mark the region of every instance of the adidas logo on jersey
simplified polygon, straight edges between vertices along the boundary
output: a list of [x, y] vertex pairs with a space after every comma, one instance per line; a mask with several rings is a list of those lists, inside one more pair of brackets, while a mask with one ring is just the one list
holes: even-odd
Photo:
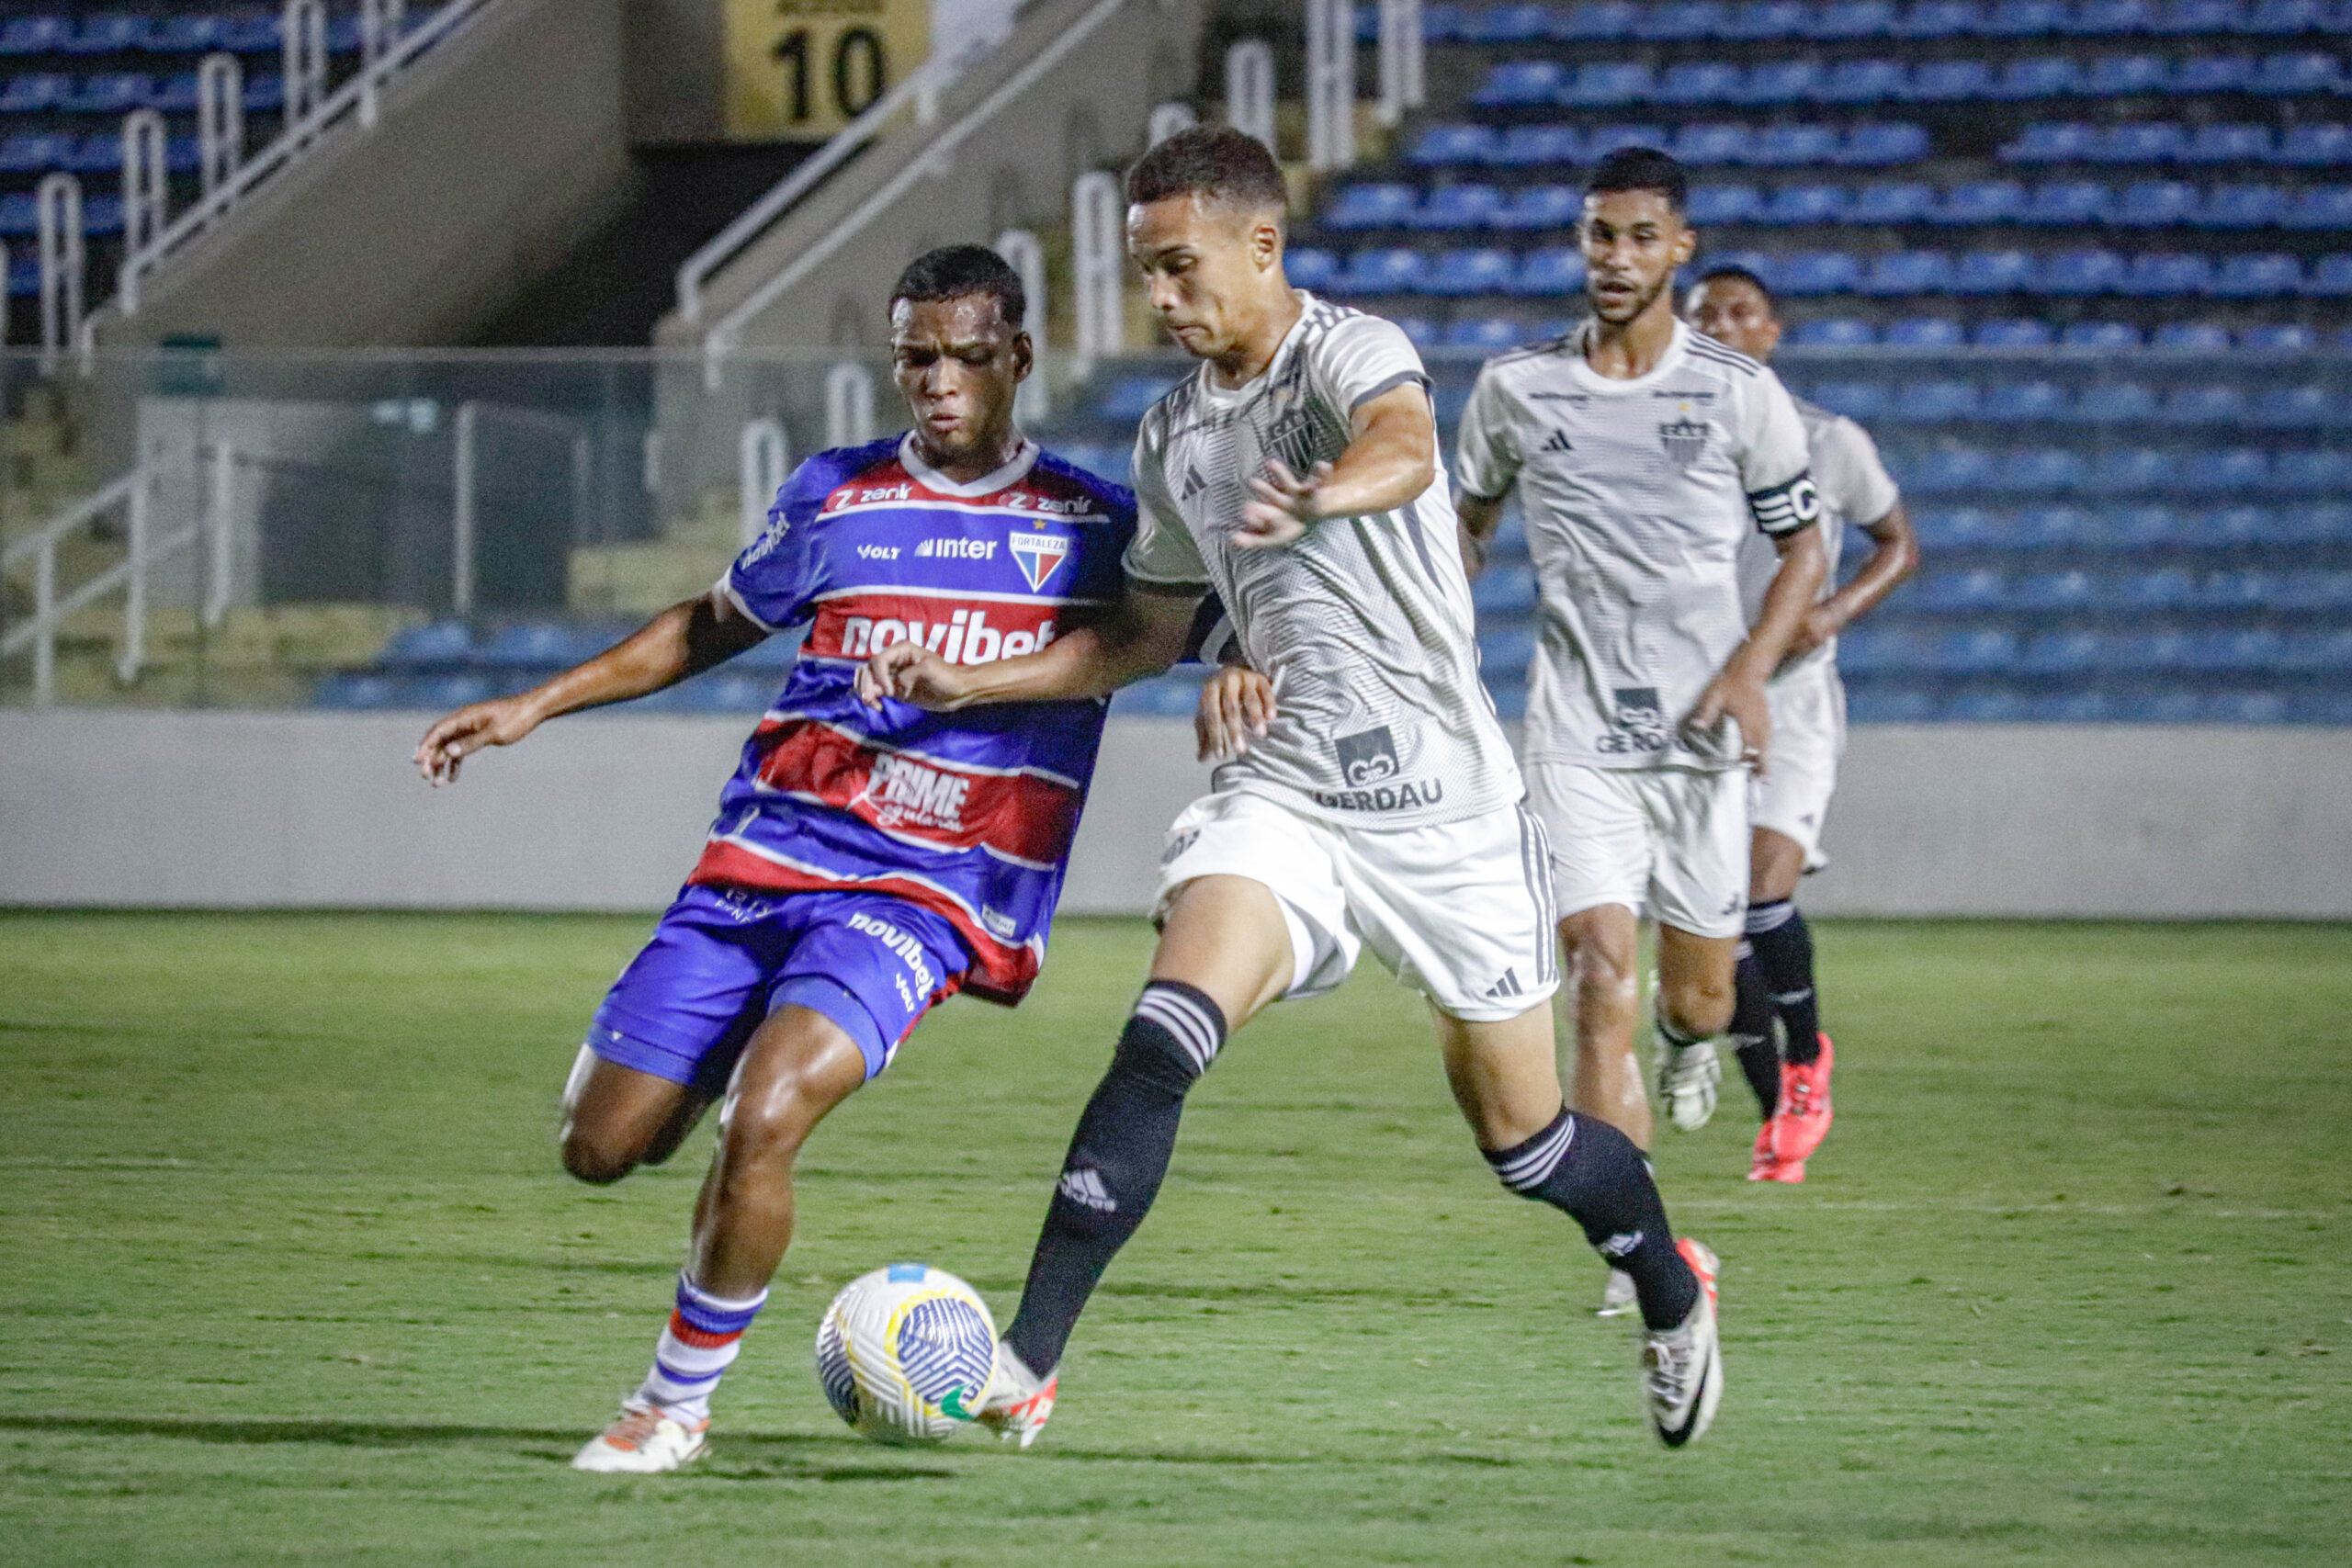
[[992, 559], [999, 542], [994, 540], [982, 540], [956, 537], [937, 537], [923, 540], [916, 546], [915, 552], [916, 557], [977, 559]]
[[1109, 1213], [1117, 1212], [1117, 1205], [1099, 1172], [1091, 1168], [1076, 1168], [1066, 1171], [1057, 1185], [1057, 1192], [1069, 1201], [1100, 1213]]
[[1570, 442], [1565, 432], [1555, 428], [1543, 444], [1541, 449], [1549, 452], [1567, 452], [1573, 449]]
[[1524, 995], [1523, 987], [1518, 980], [1514, 968], [1508, 968], [1499, 981], [1484, 993], [1488, 999], [1505, 999]]

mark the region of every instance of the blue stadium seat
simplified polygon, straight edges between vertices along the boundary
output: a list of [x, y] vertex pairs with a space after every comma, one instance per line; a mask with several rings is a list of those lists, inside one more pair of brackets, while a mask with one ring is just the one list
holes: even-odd
[[1909, 73], [1900, 62], [1889, 60], [1860, 60], [1836, 62], [1824, 73], [1813, 95], [1815, 102], [1833, 105], [1859, 105], [1905, 101], [1910, 96]]
[[1677, 159], [1692, 167], [1711, 167], [1743, 162], [1751, 132], [1745, 125], [1716, 122], [1690, 122], [1676, 129], [1668, 148]]
[[1838, 660], [1849, 673], [1875, 674], [1917, 669], [1926, 663], [1926, 644], [1917, 633], [1866, 625], [1841, 634]]
[[1803, 37], [1810, 18], [1810, 7], [1799, 0], [1762, 0], [1736, 6], [1716, 35], [1720, 39], [1735, 41], [1775, 41]]
[[2244, 26], [2245, 32], [2258, 36], [2286, 37], [2307, 31], [2320, 31], [2325, 27], [2325, 13], [2321, 0], [2253, 0]]
[[2066, 19], [2066, 9], [2063, 0], [1996, 0], [1987, 7], [1978, 30], [1987, 37], [2014, 39], [2049, 36], [2060, 30]]
[[1895, 20], [1891, 29], [1892, 36], [1916, 41], [1933, 41], [1969, 36], [1980, 30], [1983, 19], [1982, 7], [1973, 0], [1916, 0]]
[[1897, 9], [1891, 0], [1821, 0], [1815, 9], [1804, 34], [1810, 39], [1826, 41], [1845, 41], [1889, 36], [1897, 19]]
[[2022, 290], [2031, 287], [2036, 267], [2032, 256], [2020, 249], [1973, 251], [1962, 254], [1953, 271], [1952, 291], [1968, 296], [1993, 295]]
[[1410, 292], [1418, 288], [1426, 268], [1424, 259], [1419, 251], [1397, 247], [1374, 247], [1357, 251], [1349, 256], [1343, 272], [1328, 285], [1337, 292], [1348, 294], [1370, 294]]
[[148, 19], [141, 16], [115, 13], [85, 16], [59, 46], [62, 52], [91, 55], [122, 53], [143, 50], [147, 47]]
[[1687, 107], [1736, 102], [1746, 78], [1739, 66], [1722, 62], [1694, 62], [1671, 65], [1658, 79], [1652, 98], [1658, 104]]
[[2158, 423], [2189, 427], [2231, 425], [2238, 423], [2246, 412], [2244, 390], [2230, 382], [2190, 382], [2173, 387], [2165, 394], [2154, 417]]
[[2073, 227], [2104, 220], [2109, 198], [2108, 187], [2099, 182], [2087, 180], [2062, 180], [2042, 183], [2035, 186], [2022, 214], [2022, 220], [2030, 224], [2058, 227]]
[[1837, 134], [1831, 128], [1817, 123], [1775, 124], [1762, 128], [1750, 144], [1747, 162], [1761, 167], [1798, 167], [1827, 164], [1835, 160], [1838, 151]]
[[2099, 380], [2080, 390], [2070, 409], [2070, 418], [2079, 423], [2111, 425], [2146, 422], [2154, 416], [2159, 405], [2155, 392], [2142, 383], [2126, 380]]
[[1319, 292], [1333, 288], [1340, 276], [1340, 258], [1329, 250], [1318, 247], [1301, 247], [1286, 250], [1283, 259], [1286, 276], [1294, 286]]
[[1752, 67], [1740, 91], [1737, 102], [1762, 107], [1781, 107], [1813, 102], [1824, 74], [1819, 63], [1810, 61], [1767, 61]]
[[2178, 37], [2231, 35], [2245, 30], [2247, 18], [2245, 0], [2169, 0], [2153, 8], [2153, 16], [2146, 30], [2157, 36]]
[[2126, 350], [2142, 346], [2143, 335], [2139, 328], [2130, 322], [2100, 321], [2070, 322], [2060, 333], [2060, 342], [2063, 347]]
[[1861, 294], [1879, 297], [1895, 297], [1954, 291], [1955, 273], [1951, 257], [1938, 250], [1907, 250], [1884, 254], [1871, 259], [1867, 271], [1850, 287]]
[[1532, 658], [1535, 645], [1532, 629], [1522, 624], [1499, 626], [1481, 629], [1478, 638], [1481, 666], [1506, 671], [1523, 671]]
[[1859, 224], [1894, 224], [1916, 222], [1929, 219], [1937, 208], [1934, 188], [1920, 181], [1879, 181], [1863, 185], [1855, 194], [1845, 214], [1848, 221]]
[[1576, 222], [1581, 210], [1581, 195], [1576, 187], [1553, 184], [1523, 187], [1514, 192], [1491, 218], [1492, 226], [1513, 230], [1533, 230], [1572, 227]]
[[1944, 552], [1999, 547], [2003, 542], [2003, 525], [1997, 515], [1979, 507], [1923, 509], [1915, 514], [1914, 521], [1920, 545], [1925, 551]]
[[43, 132], [17, 132], [0, 140], [0, 174], [36, 174], [68, 165], [78, 148], [77, 139], [70, 134]]
[[1418, 350], [1425, 351], [1439, 344], [1442, 341], [1443, 333], [1434, 321], [1425, 316], [1407, 313], [1389, 317]]
[[1943, 423], [1973, 419], [1978, 414], [1981, 398], [1974, 382], [1948, 378], [1931, 378], [1900, 383], [1894, 404], [1898, 418], [1917, 423]]
[[2117, 195], [2109, 210], [2108, 221], [2120, 226], [2134, 227], [2173, 226], [2186, 222], [2197, 209], [2198, 195], [2196, 187], [2180, 181], [2138, 181], [2125, 186]]
[[2080, 453], [2066, 448], [2046, 447], [2010, 450], [1996, 458], [1984, 488], [1995, 492], [2025, 493], [2064, 493], [2080, 489], [2089, 480], [2089, 466]]
[[1419, 290], [1435, 295], [1462, 296], [1503, 292], [1510, 287], [1516, 268], [1515, 259], [1509, 251], [1489, 247], [1448, 250], [1439, 254], [1419, 282]]
[[39, 263], [36, 256], [19, 254], [9, 261], [6, 280], [6, 293], [11, 298], [39, 298], [40, 291], [40, 279]]
[[2177, 567], [2123, 576], [2115, 585], [2114, 602], [2117, 609], [2132, 613], [2180, 608], [2193, 597], [2194, 581], [2187, 571]]
[[2027, 508], [2012, 515], [2006, 541], [2011, 548], [2023, 551], [2065, 550], [2079, 547], [2093, 540], [2098, 531], [2094, 514], [2076, 507], [2061, 505]]
[[1973, 101], [1994, 96], [1995, 80], [1992, 67], [1984, 61], [1970, 59], [1922, 62], [1912, 73], [1907, 96], [1913, 101], [1932, 103]]
[[73, 29], [72, 17], [57, 15], [32, 15], [8, 17], [0, 27], [0, 56], [36, 55], [61, 52]]
[[2288, 127], [2281, 136], [2275, 157], [2279, 164], [2305, 167], [2324, 167], [2352, 164], [2352, 125], [2335, 123], [2306, 123]]
[[1666, 3], [1647, 6], [1635, 9], [1629, 36], [1641, 41], [1664, 42], [1697, 41], [1713, 39], [1727, 19], [1727, 7], [1716, 0], [1669, 0]]
[[2352, 406], [2324, 385], [2290, 385], [2260, 387], [2242, 415], [2244, 423], [2254, 428], [2283, 430], [2315, 430], [2343, 428], [2352, 415]]
[[2190, 531], [2172, 508], [2145, 504], [2107, 509], [2097, 515], [2096, 541], [2110, 553], [2165, 549], [2189, 541]]
[[470, 630], [463, 622], [440, 622], [401, 629], [389, 640], [379, 660], [384, 667], [398, 671], [424, 671], [466, 664], [472, 659], [473, 646]]
[[2256, 570], [2230, 570], [2209, 573], [2197, 582], [2191, 601], [2201, 609], [2228, 613], [2262, 611], [2277, 591], [2276, 580], [2271, 573]]
[[1491, 153], [1489, 161], [1503, 167], [1528, 167], [1574, 164], [1586, 156], [1582, 135], [1573, 127], [1555, 125], [1508, 127]]
[[2197, 454], [2193, 462], [2185, 465], [2174, 481], [2181, 490], [2207, 493], [2239, 493], [2265, 490], [2271, 482], [2270, 454], [2258, 447], [2233, 447]]
[[1558, 103], [1569, 79], [1566, 66], [1552, 61], [1503, 62], [1492, 67], [1484, 82], [1471, 94], [1470, 103], [1484, 107], [1536, 107]]
[[[2338, 298], [2352, 297], [2352, 254], [2334, 253], [2315, 259], [2302, 292], [2315, 298]], [[2339, 343], [2352, 347], [2352, 333], [2339, 333]]]
[[1912, 122], [1862, 121], [1849, 127], [1842, 146], [1835, 153], [1835, 162], [1852, 167], [1891, 167], [1925, 159], [1930, 152], [1930, 139], [1925, 127]]
[[2316, 51], [2268, 55], [2257, 61], [2246, 86], [2253, 93], [2275, 95], [2293, 95], [2342, 92], [2345, 85], [2336, 56]]
[[2028, 124], [2017, 136], [1998, 149], [1996, 155], [2003, 162], [2038, 164], [2089, 161], [2095, 159], [2099, 142], [2098, 128], [2084, 122], [2035, 122]]
[[1949, 189], [1931, 220], [1946, 224], [1988, 224], [2016, 221], [2023, 217], [2028, 199], [2025, 186], [2018, 181], [1966, 181]]
[[[2222, 230], [2240, 230], [2267, 227], [2278, 224], [2290, 213], [2285, 192], [2272, 186], [2235, 183], [2209, 187], [2197, 209], [2193, 220], [2197, 227]], [[2352, 200], [2347, 200], [2343, 217], [2352, 220]], [[2329, 223], [2307, 225], [2312, 227], [2336, 226]]]
[[45, 113], [61, 107], [74, 87], [74, 78], [49, 72], [13, 76], [0, 89], [0, 113]]
[[1994, 471], [1994, 458], [1982, 449], [1961, 447], [1932, 448], [1906, 463], [1894, 465], [1898, 470], [1895, 476], [1905, 489], [1922, 494], [1945, 494], [1964, 493], [1986, 488]]
[[1124, 376], [1109, 385], [1096, 405], [1096, 418], [1123, 423], [1137, 422], [1170, 389], [1171, 381], [1164, 376]]
[[2180, 96], [2233, 93], [2245, 90], [2255, 72], [2255, 62], [2251, 55], [2193, 52], [2183, 57], [2172, 72], [2169, 92]]
[[1407, 155], [1407, 161], [1418, 167], [1439, 167], [1478, 164], [1494, 162], [1500, 136], [1493, 126], [1465, 124], [1442, 124], [1429, 128], [1416, 139]]
[[1349, 185], [1341, 187], [1319, 219], [1323, 226], [1340, 230], [1369, 229], [1396, 226], [1407, 222], [1414, 213], [1418, 196], [1411, 186], [1391, 183]]
[[2063, 296], [2084, 297], [2114, 291], [2126, 275], [2126, 263], [2113, 252], [2098, 249], [2074, 249], [2049, 257], [2039, 270], [2039, 285], [2043, 291]]
[[2007, 585], [1999, 571], [1981, 568], [1958, 570], [1928, 571], [1916, 585], [1907, 602], [1915, 611], [1935, 614], [1975, 613], [2001, 608], [2007, 596]]
[[2079, 73], [2072, 56], [2031, 56], [2005, 62], [1988, 96], [2002, 101], [2030, 101], [2071, 96], [2079, 90]]
[[2293, 612], [2352, 611], [2352, 571], [2333, 570], [2291, 574], [2282, 585], [2275, 603], [2278, 609]]
[[1463, 41], [1478, 44], [1521, 44], [1547, 40], [1554, 32], [1554, 14], [1547, 6], [1538, 4], [1518, 4], [1489, 6], [1465, 14], [1461, 28]]
[[2278, 253], [2240, 254], [2223, 257], [2214, 270], [2209, 292], [2220, 299], [2255, 299], [2288, 297], [2300, 292], [2303, 282], [2301, 268], [2294, 256]]
[[2147, 54], [2126, 55], [2103, 55], [2094, 58], [2083, 74], [2077, 90], [2092, 96], [2129, 96], [2165, 93], [2171, 85], [2170, 64], [2164, 57]]
[[2296, 230], [2352, 230], [2352, 185], [2330, 185], [2303, 188], [2285, 203], [2277, 220], [2282, 227]]
[[585, 660], [605, 650], [617, 639], [597, 630], [541, 622], [517, 624], [501, 631], [473, 655], [474, 663], [495, 669], [560, 670]]
[[1790, 342], [1796, 345], [1809, 347], [1843, 347], [1864, 346], [1875, 343], [1877, 335], [1874, 327], [1868, 321], [1851, 318], [1822, 318], [1798, 323], [1790, 333]]
[[1530, 335], [1520, 322], [1512, 317], [1459, 317], [1447, 326], [1442, 335], [1444, 344], [1450, 347], [1480, 349], [1490, 353], [1513, 347], [1527, 340]]
[[1690, 188], [1685, 213], [1690, 223], [1702, 226], [1753, 222], [1758, 220], [1764, 208], [1763, 197], [1755, 186], [1745, 184], [1706, 184]]
[[1978, 323], [1971, 337], [1976, 346], [1998, 349], [2037, 349], [2048, 346], [2054, 341], [2054, 333], [2048, 322], [2038, 318], [1991, 319]]
[[2352, 628], [2290, 632], [2283, 636], [2275, 666], [2284, 670], [2340, 675], [2352, 674]]
[[284, 84], [282, 76], [273, 73], [247, 74], [242, 96], [244, 108], [249, 111], [271, 111], [283, 108], [285, 102]]
[[153, 91], [153, 79], [141, 73], [109, 73], [85, 77], [56, 105], [65, 112], [92, 114], [122, 115], [145, 106]]
[[2231, 506], [2180, 514], [2168, 542], [2189, 547], [2208, 549], [2230, 549], [2272, 543], [2280, 534], [2270, 510], [2253, 506]]
[[180, 12], [151, 18], [147, 30], [147, 47], [150, 52], [199, 54], [220, 47], [220, 17]]
[[2133, 121], [2112, 126], [2100, 132], [2095, 144], [2094, 160], [2101, 163], [2128, 164], [2169, 163], [2177, 159], [2185, 141], [2181, 126], [2170, 121]]
[[2226, 122], [2193, 127], [2177, 155], [2178, 162], [2198, 165], [2271, 162], [2276, 152], [2275, 136], [2268, 126], [2241, 122]]
[[1631, 36], [1638, 8], [1625, 0], [1611, 0], [1607, 3], [1582, 3], [1570, 7], [1555, 25], [1555, 36], [1565, 41], [1588, 42], [1613, 42]]
[[2271, 323], [2248, 327], [2238, 334], [2237, 346], [2245, 351], [2273, 354], [2303, 354], [2314, 351], [2318, 345], [2317, 334], [2310, 328], [2298, 323]]
[[1964, 329], [1958, 321], [1946, 317], [1917, 317], [1899, 320], [1890, 324], [1883, 337], [1888, 345], [1917, 349], [1942, 349], [1962, 346], [1965, 340]]
[[2098, 608], [2101, 596], [2101, 584], [2087, 572], [2077, 570], [2030, 573], [2018, 581], [2008, 597], [2008, 607], [2016, 612], [2036, 615], [2074, 614]]
[[0, 236], [14, 237], [33, 235], [37, 231], [38, 209], [36, 198], [30, 193], [17, 192], [0, 196]]
[[1531, 566], [1492, 566], [1473, 583], [1474, 604], [1480, 615], [1526, 615], [1535, 608], [1537, 594], [1534, 574]]
[[2199, 295], [2209, 290], [2213, 275], [2210, 261], [2202, 255], [2174, 253], [2149, 253], [2132, 256], [2125, 276], [2115, 286], [2115, 291], [2131, 298], [2177, 298]]
[[1612, 62], [1582, 64], [1576, 69], [1573, 76], [1558, 92], [1556, 101], [1567, 106], [1585, 108], [1621, 107], [1650, 100], [1656, 85], [1650, 67], [1638, 62]]
[[1760, 221], [1773, 225], [1809, 226], [1838, 223], [1845, 220], [1849, 195], [1842, 186], [1807, 183], [1784, 186], [1774, 191], [1764, 206]]
[[1438, 231], [1474, 230], [1494, 226], [1504, 203], [1503, 194], [1493, 186], [1476, 184], [1444, 185], [1431, 190], [1408, 215], [1407, 225], [1415, 229]]
[[1770, 276], [1774, 291], [1795, 297], [1810, 297], [1855, 291], [1861, 273], [1856, 256], [1838, 251], [1804, 251], [1781, 257]]
[[1663, 148], [1668, 140], [1668, 134], [1662, 127], [1638, 124], [1613, 124], [1600, 127], [1591, 131], [1587, 139], [1587, 158], [1596, 161], [1622, 148], [1632, 147]]
[[2268, 489], [2274, 493], [2302, 495], [2340, 495], [2352, 492], [2352, 451], [2324, 448], [2280, 451], [2275, 455], [2268, 478]]
[[97, 195], [85, 197], [84, 204], [84, 222], [85, 234], [95, 236], [119, 234], [124, 228], [124, 203], [119, 196]]
[[2077, 0], [2058, 30], [2064, 36], [2090, 38], [2132, 36], [2150, 31], [2154, 11], [2146, 0]]
[[1583, 289], [1587, 267], [1581, 252], [1572, 247], [1554, 246], [1529, 252], [1521, 258], [1510, 290], [1523, 296], [1552, 297], [1576, 295]]
[[2068, 405], [2065, 390], [2054, 382], [2040, 379], [2021, 382], [1999, 382], [1988, 389], [1981, 411], [1981, 417], [1990, 423], [2041, 423], [2062, 418]]
[[1870, 421], [1878, 418], [1888, 407], [1887, 388], [1883, 382], [1871, 379], [1834, 379], [1815, 384], [1810, 392], [1811, 400], [1835, 412], [1860, 421]]
[[1992, 628], [1978, 628], [1950, 632], [1935, 639], [1931, 651], [1932, 667], [1942, 672], [1964, 674], [2003, 671], [2014, 667], [2019, 656], [2018, 639], [2013, 632]]

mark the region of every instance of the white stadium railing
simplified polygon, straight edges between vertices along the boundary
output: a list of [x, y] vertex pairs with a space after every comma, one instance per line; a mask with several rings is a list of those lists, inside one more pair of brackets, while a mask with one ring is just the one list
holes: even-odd
[[1034, 355], [1032, 371], [1016, 394], [1015, 417], [1024, 424], [1035, 425], [1049, 417], [1051, 406], [1047, 372], [1050, 347], [1047, 330], [1050, 316], [1045, 252], [1037, 234], [1026, 230], [1008, 230], [998, 236], [994, 248], [1020, 277], [1026, 301], [1026, 321]]
[[1317, 172], [1344, 169], [1355, 164], [1354, 105], [1355, 99], [1355, 47], [1353, 8], [1348, 0], [1308, 0], [1306, 30], [1308, 136], [1308, 164]]
[[1421, 0], [1379, 0], [1378, 52], [1380, 124], [1392, 130], [1399, 125], [1409, 111], [1423, 107], [1426, 97]]
[[1238, 39], [1228, 49], [1226, 60], [1226, 113], [1227, 124], [1254, 138], [1272, 150], [1276, 150], [1276, 88], [1274, 59], [1271, 45], [1261, 39]]
[[[125, 592], [123, 637], [116, 672], [125, 684], [136, 678], [144, 661], [147, 576], [153, 567], [195, 544], [199, 531], [193, 525], [161, 542], [149, 539], [149, 486], [144, 470], [134, 470], [74, 504], [23, 538], [0, 550], [0, 572], [28, 558], [34, 564], [33, 614], [0, 636], [0, 658], [31, 647], [34, 704], [42, 707], [54, 704], [56, 645], [61, 626], [68, 618], [119, 589]], [[57, 581], [57, 550], [65, 538], [120, 507], [125, 513], [126, 558], [61, 595]]]
[[740, 487], [740, 544], [746, 548], [758, 540], [766, 526], [766, 513], [789, 475], [791, 461], [788, 437], [781, 421], [774, 416], [764, 416], [744, 423], [739, 443]]

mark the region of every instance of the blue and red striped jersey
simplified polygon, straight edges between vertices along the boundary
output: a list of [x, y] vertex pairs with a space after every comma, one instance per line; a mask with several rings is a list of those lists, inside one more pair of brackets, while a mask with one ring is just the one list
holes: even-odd
[[878, 712], [856, 698], [854, 673], [870, 651], [911, 637], [955, 663], [979, 664], [1035, 650], [1089, 608], [1115, 602], [1136, 513], [1131, 492], [1027, 444], [1009, 465], [972, 483], [957, 483], [921, 463], [910, 438], [820, 453], [800, 465], [780, 491], [764, 532], [731, 566], [721, 586], [740, 610], [773, 632], [807, 623], [808, 635], [791, 677], [748, 741], [691, 882], [772, 892], [856, 888], [904, 897], [951, 920], [974, 956], [967, 987], [993, 1001], [1016, 1002], [1036, 977], [1108, 706], [1101, 699], [1009, 705], [937, 715], [889, 699]]

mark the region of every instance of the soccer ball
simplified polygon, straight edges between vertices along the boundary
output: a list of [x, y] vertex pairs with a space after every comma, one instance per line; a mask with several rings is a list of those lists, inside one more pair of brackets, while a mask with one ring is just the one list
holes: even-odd
[[992, 1370], [997, 1330], [986, 1303], [967, 1283], [953, 1275], [921, 1264], [900, 1263], [870, 1272], [844, 1287], [824, 1313], [816, 1341], [816, 1371], [828, 1400], [845, 1422], [868, 1439], [889, 1444], [927, 1444], [944, 1441], [975, 1417]]

